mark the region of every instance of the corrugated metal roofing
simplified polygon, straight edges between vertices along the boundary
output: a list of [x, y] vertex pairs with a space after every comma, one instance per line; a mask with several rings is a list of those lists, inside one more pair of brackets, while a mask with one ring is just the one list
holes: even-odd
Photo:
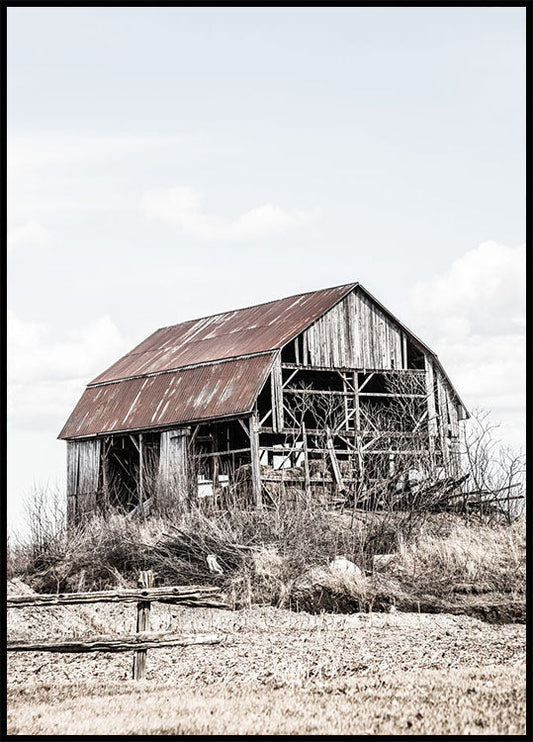
[[61, 432], [59, 438], [75, 438], [111, 432], [152, 428], [250, 412], [271, 368], [275, 353], [261, 355], [148, 376], [95, 386], [88, 386]]
[[332, 288], [294, 296], [239, 310], [231, 311], [159, 329], [91, 382], [92, 384], [179, 368], [186, 366], [274, 350], [280, 348], [305, 329], [353, 289], [357, 283]]
[[[439, 367], [444, 372], [436, 356], [357, 282], [336, 287], [298, 295], [246, 308], [206, 317], [159, 329], [91, 382], [61, 432], [59, 438], [73, 438], [115, 431], [145, 429], [225, 416], [244, 414], [250, 411], [266, 379], [276, 352], [308, 327], [356, 287], [371, 298], [432, 355]], [[461, 403], [454, 388], [450, 387]]]

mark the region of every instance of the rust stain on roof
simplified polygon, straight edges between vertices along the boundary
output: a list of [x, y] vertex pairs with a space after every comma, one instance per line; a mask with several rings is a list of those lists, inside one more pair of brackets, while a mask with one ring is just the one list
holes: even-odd
[[270, 353], [247, 358], [217, 363], [95, 386], [88, 386], [58, 437], [66, 439], [128, 430], [147, 429], [250, 412], [271, 368], [275, 353]]
[[231, 311], [159, 329], [90, 383], [94, 384], [180, 368], [192, 365], [277, 350], [305, 329], [358, 285], [353, 283], [337, 287], [294, 296], [243, 309]]

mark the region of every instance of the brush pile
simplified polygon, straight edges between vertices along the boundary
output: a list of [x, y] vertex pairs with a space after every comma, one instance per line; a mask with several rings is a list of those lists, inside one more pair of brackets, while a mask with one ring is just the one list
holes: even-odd
[[[227, 524], [207, 519], [205, 529], [185, 530], [172, 524], [168, 525], [170, 532], [164, 532], [159, 540], [151, 546], [151, 560], [159, 579], [166, 584], [187, 584], [191, 582], [202, 584], [224, 581], [224, 575], [238, 571], [252, 547], [235, 543], [232, 532], [228, 532]], [[212, 572], [209, 557], [215, 557], [215, 564], [220, 567], [221, 572]]]

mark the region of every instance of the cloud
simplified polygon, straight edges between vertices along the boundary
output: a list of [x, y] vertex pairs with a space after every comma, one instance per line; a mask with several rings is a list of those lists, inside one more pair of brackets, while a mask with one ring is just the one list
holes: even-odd
[[12, 312], [8, 312], [8, 348], [7, 367], [8, 389], [8, 417], [11, 424], [15, 427], [35, 430], [62, 424], [72, 409], [87, 382], [124, 353], [127, 344], [115, 325], [108, 317], [102, 317], [81, 328], [68, 332], [65, 337], [58, 340], [52, 338], [49, 328], [41, 322], [23, 322]]
[[32, 218], [24, 223], [9, 229], [7, 235], [7, 243], [9, 251], [23, 247], [35, 247], [40, 248], [49, 246], [51, 242], [51, 232], [39, 222]]
[[300, 211], [286, 211], [278, 206], [269, 203], [251, 209], [232, 220], [201, 213], [199, 209], [203, 195], [189, 187], [180, 186], [168, 189], [156, 189], [145, 192], [141, 200], [141, 209], [147, 218], [158, 219], [170, 224], [185, 234], [201, 239], [210, 240], [241, 240], [256, 239], [285, 231], [303, 224], [308, 220], [308, 214]]
[[123, 184], [117, 185], [114, 175], [117, 171], [116, 160], [144, 152], [151, 152], [180, 142], [179, 136], [98, 136], [55, 131], [43, 133], [24, 133], [10, 134], [8, 138], [8, 210], [9, 218], [20, 222], [64, 219], [70, 215], [96, 211], [108, 211], [126, 207], [135, 208], [138, 197], [128, 195]]
[[102, 159], [106, 161], [111, 157], [118, 157], [136, 152], [158, 148], [179, 141], [178, 136], [133, 136], [129, 135], [111, 136], [98, 136], [56, 131], [43, 133], [23, 133], [13, 134], [8, 137], [8, 172], [14, 173], [21, 170], [39, 170], [50, 166], [84, 162], [92, 162], [96, 159]]
[[473, 334], [489, 335], [513, 333], [525, 326], [525, 245], [513, 248], [488, 240], [467, 253], [453, 263], [447, 272], [428, 281], [416, 284], [412, 296], [413, 307], [425, 320], [428, 325], [436, 325], [448, 336], [460, 339]]
[[427, 281], [416, 284], [411, 295], [412, 324], [438, 355], [468, 409], [479, 407], [492, 411], [494, 418], [502, 423], [502, 430], [512, 445], [523, 445], [525, 434], [525, 245], [514, 248], [490, 240], [471, 250], [454, 262], [446, 272]]

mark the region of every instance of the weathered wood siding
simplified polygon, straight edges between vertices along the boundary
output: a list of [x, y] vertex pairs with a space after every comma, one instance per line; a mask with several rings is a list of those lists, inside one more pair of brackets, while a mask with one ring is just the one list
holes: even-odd
[[275, 432], [283, 430], [284, 424], [283, 396], [282, 379], [281, 358], [281, 354], [279, 354], [274, 362], [271, 373], [271, 394], [272, 416], [272, 427]]
[[181, 428], [161, 433], [160, 444], [160, 453], [158, 473], [159, 487], [168, 494], [172, 493], [180, 495], [186, 494], [188, 473], [188, 442], [190, 434], [190, 428]]
[[67, 517], [69, 524], [79, 519], [84, 513], [94, 512], [95, 508], [99, 482], [101, 456], [100, 439], [95, 439], [79, 441], [73, 440], [67, 442]]
[[404, 367], [404, 354], [402, 354], [402, 330], [368, 298], [356, 292], [351, 293], [313, 324], [303, 335], [304, 364], [309, 365], [360, 368], [391, 369]]

